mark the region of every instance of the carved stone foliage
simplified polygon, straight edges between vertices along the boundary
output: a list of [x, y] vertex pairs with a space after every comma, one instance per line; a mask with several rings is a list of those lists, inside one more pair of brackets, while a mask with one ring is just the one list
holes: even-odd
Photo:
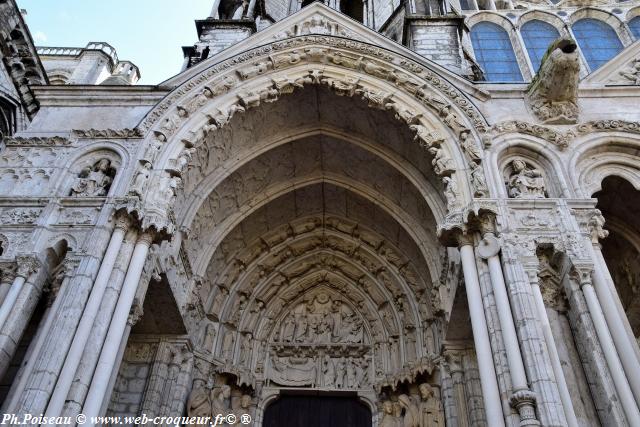
[[58, 136], [53, 136], [49, 137], [8, 137], [4, 139], [4, 141], [7, 147], [41, 147], [62, 146], [66, 146], [71, 144], [70, 140], [66, 138]]
[[36, 223], [35, 222], [42, 212], [42, 208], [6, 208], [1, 210], [0, 217], [0, 222], [4, 225], [23, 225]]
[[70, 195], [74, 197], [103, 197], [107, 195], [116, 173], [116, 169], [111, 164], [111, 160], [104, 158], [99, 160], [92, 166], [85, 167], [79, 174], [71, 189]]
[[523, 159], [514, 159], [510, 164], [510, 170], [508, 176], [507, 185], [509, 197], [514, 198], [547, 198], [544, 178], [539, 170], [529, 165]]
[[[215, 77], [223, 71], [244, 62], [255, 62], [238, 73], [245, 79], [260, 75], [276, 66], [280, 68], [283, 64], [290, 66], [297, 65], [300, 61], [322, 63], [326, 61], [350, 69], [361, 69], [367, 74], [386, 79], [420, 98], [424, 98], [424, 92], [420, 90], [429, 86], [444, 94], [471, 119], [474, 126], [479, 130], [484, 130], [485, 124], [480, 115], [469, 101], [455, 88], [435, 73], [405, 58], [398, 58], [385, 50], [352, 40], [348, 41], [330, 36], [305, 36], [278, 42], [257, 48], [245, 53], [242, 57], [229, 60], [208, 69], [179, 88], [161, 102], [143, 121], [141, 128], [145, 133], [174, 105], [191, 92], [203, 91], [201, 84], [213, 80], [207, 87], [216, 86]], [[210, 98], [216, 95], [209, 89], [205, 88], [202, 94]], [[297, 49], [286, 59], [286, 50]], [[459, 120], [452, 118], [448, 121], [453, 123]], [[267, 59], [262, 61], [258, 59], [268, 55]], [[410, 75], [419, 76], [420, 81]], [[228, 75], [221, 79], [229, 79]], [[383, 60], [383, 64], [376, 63]], [[301, 56], [300, 50], [305, 53]], [[447, 114], [444, 110], [442, 114]]]
[[574, 40], [561, 38], [551, 44], [544, 56], [538, 72], [528, 87], [528, 99], [531, 107], [536, 116], [544, 123], [555, 124], [571, 124], [576, 123], [578, 116], [577, 96], [580, 66], [577, 46]]
[[142, 135], [138, 128], [132, 129], [126, 128], [124, 129], [75, 129], [72, 131], [74, 135], [79, 138], [94, 139], [111, 139], [140, 138]]

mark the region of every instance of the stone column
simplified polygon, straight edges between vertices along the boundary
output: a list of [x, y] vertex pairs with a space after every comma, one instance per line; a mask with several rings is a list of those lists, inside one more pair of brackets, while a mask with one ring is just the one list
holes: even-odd
[[99, 310], [95, 319], [86, 345], [72, 384], [66, 399], [63, 415], [74, 418], [80, 413], [92, 378], [113, 313], [130, 262], [137, 236], [137, 230], [130, 228], [125, 237], [103, 296]]
[[622, 316], [626, 316], [624, 312], [619, 311], [615, 301], [611, 288], [607, 282], [603, 269], [607, 269], [606, 264], [602, 255], [599, 243], [596, 242], [592, 245], [588, 245], [594, 262], [593, 281], [594, 289], [596, 293], [614, 343], [617, 350], [625, 373], [632, 391], [635, 397], [636, 402], [640, 405], [640, 363], [637, 357], [637, 343], [635, 339], [631, 340], [627, 332]]
[[559, 391], [568, 425], [570, 427], [578, 427], [578, 423], [564, 373], [561, 364], [560, 359], [552, 332], [538, 280], [537, 272], [532, 272], [529, 275], [530, 282], [539, 322], [540, 322], [551, 362], [556, 383]]
[[29, 377], [24, 391], [13, 411], [18, 414], [40, 414], [44, 412], [53, 391], [83, 312], [95, 279], [98, 273], [112, 233], [112, 225], [104, 224], [95, 228], [89, 236], [90, 242], [86, 248], [86, 254], [83, 254], [73, 276], [59, 297], [61, 301], [59, 310], [52, 312], [54, 318], [50, 332], [47, 336], [39, 354], [35, 355], [36, 359], [32, 372], [26, 373]]
[[40, 297], [45, 278], [45, 272], [41, 262], [34, 256], [19, 256], [17, 260], [17, 267], [16, 276], [9, 292], [3, 303], [2, 308], [7, 304], [7, 312], [0, 328], [0, 376], [3, 376], [10, 363], [22, 335], [28, 323]]
[[510, 399], [512, 406], [516, 408], [520, 416], [520, 426], [535, 426], [540, 425], [535, 413], [535, 394], [529, 390], [528, 384], [518, 340], [512, 315], [499, 257], [500, 244], [492, 232], [488, 231], [484, 235], [478, 250], [480, 257], [486, 260], [488, 265], [504, 341], [508, 363], [512, 381], [513, 393]]
[[484, 310], [476, 266], [472, 240], [469, 236], [461, 236], [460, 241], [460, 251], [466, 290], [475, 346], [477, 357], [487, 420], [492, 426], [501, 427], [505, 426], [501, 405], [501, 401], [495, 371], [486, 322], [484, 315]]
[[43, 321], [24, 358], [27, 363], [20, 370], [3, 405], [3, 411], [8, 412], [9, 408], [14, 408], [26, 385], [28, 377], [28, 373], [32, 372], [36, 359], [35, 355], [39, 354], [42, 347], [51, 329], [54, 315], [58, 310], [60, 305], [60, 298], [58, 298], [59, 290], [66, 288], [71, 277], [78, 263], [78, 259], [65, 259], [54, 273], [48, 290], [47, 301], [47, 307], [42, 319]]
[[62, 413], [65, 401], [80, 361], [92, 327], [101, 303], [118, 254], [121, 248], [126, 231], [130, 224], [128, 217], [122, 216], [117, 218], [115, 228], [111, 236], [110, 240], [88, 300], [77, 328], [70, 348], [65, 359], [64, 363], [46, 410], [45, 416], [57, 416]]
[[454, 398], [456, 405], [456, 411], [457, 425], [460, 427], [470, 427], [469, 416], [469, 411], [467, 405], [467, 400], [465, 392], [465, 383], [464, 372], [462, 364], [462, 355], [458, 352], [445, 350], [445, 356], [449, 369], [452, 385]]
[[35, 272], [39, 262], [32, 257], [18, 257], [17, 261], [18, 265], [15, 277], [12, 284], [8, 290], [0, 308], [0, 330], [3, 327], [16, 302], [25, 282], [30, 275]]
[[127, 325], [127, 321], [146, 259], [153, 237], [151, 233], [146, 232], [139, 236], [132, 257], [105, 341], [82, 412], [90, 419], [93, 416], [98, 416], [108, 387], [109, 379], [117, 362], [117, 354]]
[[609, 332], [605, 318], [601, 310], [591, 279], [591, 271], [585, 269], [581, 271], [576, 271], [579, 275], [579, 282], [583, 292], [591, 316], [606, 359], [624, 411], [630, 426], [640, 426], [640, 412], [634, 398], [633, 394], [626, 377], [621, 363], [616, 352], [613, 340]]
[[[536, 394], [538, 419], [543, 426], [567, 426], [562, 401], [555, 379], [551, 362], [546, 348], [544, 336], [540, 326], [528, 276], [525, 271], [520, 257], [535, 257], [535, 252], [529, 253], [527, 240], [513, 242], [513, 236], [509, 236], [506, 242], [503, 234], [502, 257], [502, 268], [511, 304], [511, 309], [521, 349], [526, 371], [532, 390]], [[526, 252], [526, 256], [519, 252]]]
[[16, 276], [16, 268], [14, 262], [5, 262], [0, 267], [1, 271], [0, 282], [0, 306], [1, 306]]

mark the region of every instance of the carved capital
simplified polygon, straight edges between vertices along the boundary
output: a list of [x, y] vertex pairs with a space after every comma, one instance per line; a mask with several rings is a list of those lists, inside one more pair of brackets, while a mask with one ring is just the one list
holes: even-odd
[[32, 274], [36, 272], [39, 267], [41, 266], [41, 262], [37, 258], [33, 256], [17, 256], [16, 259], [18, 267], [17, 268], [17, 275], [26, 279]]
[[518, 412], [520, 416], [520, 426], [539, 426], [540, 422], [536, 418], [535, 410], [536, 398], [536, 394], [527, 389], [515, 390], [510, 399], [510, 403]]
[[474, 244], [474, 237], [472, 233], [458, 233], [456, 237], [458, 245], [459, 248], [463, 246], [469, 245], [473, 246]]
[[587, 286], [592, 286], [592, 272], [593, 272], [592, 268], [584, 267], [579, 267], [581, 268], [576, 267], [571, 270], [570, 274], [570, 278], [579, 284], [580, 288]]
[[115, 220], [115, 229], [118, 229], [123, 231], [126, 232], [131, 225], [131, 220], [128, 214], [122, 213], [123, 212], [117, 214], [117, 216]]
[[16, 276], [16, 266], [15, 262], [3, 262], [0, 266], [0, 282], [5, 283], [12, 283]]

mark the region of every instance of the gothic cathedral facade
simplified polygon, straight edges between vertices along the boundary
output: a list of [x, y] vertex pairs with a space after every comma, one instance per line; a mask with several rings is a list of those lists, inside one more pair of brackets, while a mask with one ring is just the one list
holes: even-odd
[[210, 16], [196, 21], [198, 41], [183, 49], [183, 71], [158, 85], [136, 85], [141, 71], [107, 43], [92, 42], [83, 47], [36, 47], [15, 0], [0, 0], [0, 398], [2, 414], [76, 418], [100, 416], [249, 416], [256, 427], [640, 426], [640, 0], [214, 0]]

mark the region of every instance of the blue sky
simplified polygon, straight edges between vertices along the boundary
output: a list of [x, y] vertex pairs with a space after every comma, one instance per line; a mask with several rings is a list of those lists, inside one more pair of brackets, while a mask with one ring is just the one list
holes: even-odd
[[45, 46], [84, 47], [89, 41], [102, 41], [107, 42], [116, 48], [119, 58], [133, 61], [141, 70], [142, 78], [139, 84], [157, 84], [178, 73], [183, 61], [181, 47], [194, 44], [197, 38], [194, 20], [207, 18], [214, 0], [17, 0], [19, 7], [27, 10], [26, 20], [36, 45]]

